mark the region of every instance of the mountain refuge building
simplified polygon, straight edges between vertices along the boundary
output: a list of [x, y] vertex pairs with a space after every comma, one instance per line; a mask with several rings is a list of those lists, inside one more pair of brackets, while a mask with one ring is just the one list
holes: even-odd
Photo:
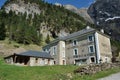
[[84, 29], [77, 32], [75, 32], [71, 34], [67, 35], [69, 36], [60, 37], [53, 41], [49, 44], [43, 47], [43, 50], [49, 53], [54, 59], [54, 64], [60, 65], [73, 64], [79, 65], [84, 64], [89, 64], [93, 63], [97, 64], [103, 62], [111, 62], [112, 54], [111, 50], [110, 37], [105, 34], [104, 35], [104, 30], [98, 31], [88, 26], [86, 26], [88, 27]]

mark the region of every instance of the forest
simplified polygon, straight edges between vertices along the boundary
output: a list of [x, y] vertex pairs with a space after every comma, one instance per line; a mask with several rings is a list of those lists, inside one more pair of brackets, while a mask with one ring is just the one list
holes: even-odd
[[[19, 2], [16, 0], [8, 0], [5, 4], [0, 11], [0, 31], [1, 37], [0, 35], [0, 40], [4, 40], [7, 37], [10, 41], [14, 41], [18, 43], [25, 44], [33, 44], [42, 45], [41, 43], [43, 40], [43, 36], [44, 36], [41, 32], [40, 34], [41, 24], [44, 23], [49, 29], [47, 30], [53, 33], [54, 32], [60, 33], [58, 32], [62, 29], [63, 29], [67, 32], [71, 33], [82, 29], [88, 25], [92, 25], [86, 21], [81, 17], [77, 14], [70, 11], [66, 9], [62, 6], [56, 6], [52, 4], [49, 4], [41, 0], [24, 0], [25, 3], [28, 4], [28, 2], [32, 4], [34, 3], [38, 5], [41, 11], [40, 15], [36, 14], [34, 14], [34, 18], [32, 18], [32, 14], [27, 15], [26, 11], [24, 14], [20, 13], [16, 14], [15, 12], [11, 11], [8, 13], [5, 12], [5, 8], [4, 7], [8, 4], [15, 3]], [[50, 37], [56, 38], [58, 36], [50, 36], [48, 35], [46, 39], [44, 39], [47, 44], [48, 42], [49, 44], [50, 40], [49, 36]]]

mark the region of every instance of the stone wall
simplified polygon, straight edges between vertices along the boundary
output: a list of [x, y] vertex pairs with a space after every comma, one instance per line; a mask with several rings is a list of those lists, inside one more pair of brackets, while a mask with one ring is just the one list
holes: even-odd
[[[99, 46], [100, 58], [99, 60], [102, 59], [102, 62], [111, 62], [112, 54], [111, 49], [110, 38], [102, 35], [98, 33], [98, 42], [99, 42], [97, 46]], [[97, 44], [97, 43], [96, 42], [96, 44]]]
[[96, 64], [91, 64], [87, 66], [83, 67], [79, 67], [78, 69], [74, 70], [74, 73], [78, 73], [82, 75], [89, 75], [97, 73], [97, 72], [106, 70], [111, 69], [116, 67], [120, 67], [120, 62], [116, 63], [110, 63]]

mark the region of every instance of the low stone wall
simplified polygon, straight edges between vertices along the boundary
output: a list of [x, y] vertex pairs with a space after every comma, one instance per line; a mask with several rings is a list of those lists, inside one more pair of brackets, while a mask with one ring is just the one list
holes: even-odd
[[91, 64], [87, 66], [78, 68], [79, 69], [74, 70], [74, 73], [78, 73], [82, 75], [89, 75], [94, 74], [100, 71], [105, 71], [103, 70], [111, 69], [116, 67], [120, 67], [120, 62], [116, 63], [109, 63], [95, 64]]

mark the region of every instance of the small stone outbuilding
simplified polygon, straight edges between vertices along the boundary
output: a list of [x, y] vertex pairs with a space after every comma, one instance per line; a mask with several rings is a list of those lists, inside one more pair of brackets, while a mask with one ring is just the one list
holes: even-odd
[[16, 54], [16, 53], [7, 57], [4, 58], [7, 63], [18, 65], [27, 66], [40, 66], [49, 65], [53, 65], [53, 59], [49, 53], [45, 52], [34, 51], [30, 50], [31, 51], [22, 52], [24, 53]]

